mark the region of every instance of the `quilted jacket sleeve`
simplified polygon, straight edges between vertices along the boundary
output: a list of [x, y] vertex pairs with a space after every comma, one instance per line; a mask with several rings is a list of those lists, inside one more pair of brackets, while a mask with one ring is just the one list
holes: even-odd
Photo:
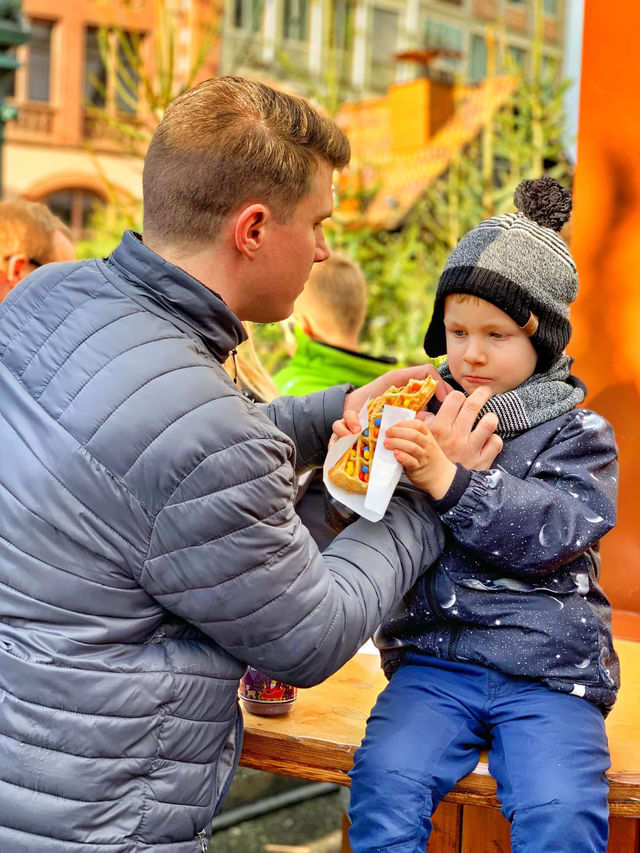
[[347, 529], [322, 556], [294, 511], [293, 447], [285, 437], [276, 440], [272, 437], [248, 437], [207, 456], [178, 486], [156, 518], [140, 582], [164, 607], [193, 624], [237, 658], [286, 681], [303, 686], [319, 682], [340, 667], [372, 633], [389, 610], [439, 554], [444, 540], [439, 520], [425, 497], [412, 491], [393, 501], [383, 521], [375, 524], [361, 520]]
[[562, 428], [551, 445], [545, 448], [532, 460], [529, 475], [523, 480], [499, 468], [480, 472], [472, 471], [469, 485], [456, 505], [441, 516], [459, 545], [513, 576], [525, 579], [545, 577], [597, 543], [614, 526], [616, 519], [617, 477], [617, 451], [611, 427], [602, 417], [587, 410], [576, 410], [575, 414]]
[[278, 428], [292, 440], [296, 449], [296, 465], [297, 473], [323, 464], [329, 439], [331, 435], [333, 422], [342, 416], [345, 396], [351, 386], [341, 385], [329, 389], [300, 397], [288, 396], [277, 398], [271, 403], [262, 407], [264, 413], [275, 423]]

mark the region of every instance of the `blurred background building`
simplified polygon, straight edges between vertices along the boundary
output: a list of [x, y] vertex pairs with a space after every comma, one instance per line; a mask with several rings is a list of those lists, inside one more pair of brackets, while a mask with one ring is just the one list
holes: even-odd
[[[7, 123], [4, 150], [4, 196], [43, 201], [70, 226], [76, 239], [83, 237], [95, 205], [140, 199], [142, 161], [135, 149], [135, 127], [140, 125], [139, 148], [143, 148], [160, 112], [148, 91], [148, 80], [169, 76], [168, 90], [175, 94], [197, 63], [199, 80], [219, 72], [253, 76], [316, 97], [331, 109], [345, 102], [360, 105], [346, 108], [341, 121], [352, 136], [356, 156], [360, 149], [421, 149], [453, 115], [462, 87], [516, 68], [525, 76], [532, 74], [532, 44], [537, 38], [546, 72], [557, 78], [561, 73], [570, 0], [542, 0], [541, 5], [527, 0], [226, 0], [220, 11], [208, 0], [96, 0], [24, 0], [22, 8], [32, 38], [16, 50], [20, 66], [7, 82], [7, 102], [20, 108], [17, 119]], [[507, 93], [502, 83], [483, 100], [490, 110], [499, 107]], [[197, 58], [204, 23], [216, 37], [209, 40], [206, 57]], [[485, 116], [478, 114], [456, 142], [462, 145], [474, 133]], [[376, 219], [381, 226], [399, 221], [386, 208]], [[129, 146], [123, 145], [122, 122], [129, 127]], [[400, 87], [387, 100], [379, 101], [395, 83]], [[397, 186], [384, 197], [395, 198]], [[402, 86], [418, 79], [426, 82]]]
[[[116, 196], [121, 199], [141, 197], [142, 159], [126, 148], [108, 118], [125, 119], [130, 125], [155, 123], [145, 93], [145, 76], [154, 77], [162, 64], [162, 52], [167, 49], [158, 33], [159, 0], [23, 0], [22, 11], [32, 35], [28, 42], [16, 50], [20, 66], [6, 83], [6, 101], [20, 108], [17, 119], [6, 124], [4, 152], [4, 198], [20, 197], [44, 202], [70, 226], [76, 239], [83, 236], [93, 207]], [[187, 78], [200, 25], [210, 12], [212, 4], [203, 0], [173, 0], [169, 5], [176, 37], [174, 76]], [[217, 50], [213, 48], [202, 71], [208, 77], [217, 72]]]
[[[529, 73], [532, 42], [536, 34], [534, 4], [528, 0], [226, 0], [222, 30], [221, 68], [224, 73], [257, 74], [294, 81], [310, 81], [322, 90], [331, 75], [342, 90], [357, 98], [384, 93], [390, 84], [426, 74], [416, 61], [404, 61], [394, 58], [406, 51], [443, 50], [442, 55], [429, 65], [429, 77], [448, 80], [455, 76], [473, 83], [484, 78], [489, 70], [485, 36], [487, 24], [501, 31], [504, 48], [525, 73]], [[559, 69], [563, 53], [566, 0], [544, 0], [542, 30], [544, 61]]]

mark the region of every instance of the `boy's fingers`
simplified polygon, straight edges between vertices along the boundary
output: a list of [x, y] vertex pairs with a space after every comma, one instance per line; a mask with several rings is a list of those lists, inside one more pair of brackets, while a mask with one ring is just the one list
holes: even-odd
[[410, 454], [399, 449], [394, 450], [394, 458], [403, 465], [404, 468], [408, 470], [412, 470], [419, 467], [419, 463], [420, 464], [416, 458], [410, 455]]
[[416, 465], [420, 463], [416, 454], [422, 455], [420, 452], [420, 448], [413, 442], [400, 439], [394, 439], [393, 442], [385, 443], [385, 447], [393, 452], [397, 459], [400, 452], [404, 457], [410, 458]]
[[387, 430], [384, 444], [387, 445], [387, 440], [392, 441], [399, 439], [407, 440], [413, 442], [422, 446], [426, 446], [429, 435], [428, 427], [423, 422], [416, 419], [410, 422], [397, 424]]

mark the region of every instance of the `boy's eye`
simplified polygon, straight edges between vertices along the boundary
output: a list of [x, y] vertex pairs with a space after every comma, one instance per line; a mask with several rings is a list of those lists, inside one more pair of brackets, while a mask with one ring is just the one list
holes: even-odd
[[501, 340], [505, 338], [506, 336], [505, 334], [497, 332], [493, 332], [489, 335], [493, 338], [497, 340]]
[[465, 333], [464, 332], [463, 330], [459, 329], [454, 329], [450, 330], [450, 332], [453, 336], [458, 337], [463, 337]]

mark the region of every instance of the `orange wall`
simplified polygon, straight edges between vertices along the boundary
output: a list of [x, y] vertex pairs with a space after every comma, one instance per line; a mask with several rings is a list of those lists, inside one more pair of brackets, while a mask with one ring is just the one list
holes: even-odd
[[586, 3], [578, 142], [578, 157], [572, 237], [572, 247], [580, 275], [580, 294], [572, 313], [574, 332], [568, 352], [576, 358], [575, 371], [591, 389], [586, 404], [604, 415], [614, 426], [620, 450], [620, 498], [618, 527], [603, 542], [603, 584], [615, 606], [640, 611], [640, 107], [640, 52], [637, 41], [640, 30], [640, 10], [637, 0], [590, 0]]

